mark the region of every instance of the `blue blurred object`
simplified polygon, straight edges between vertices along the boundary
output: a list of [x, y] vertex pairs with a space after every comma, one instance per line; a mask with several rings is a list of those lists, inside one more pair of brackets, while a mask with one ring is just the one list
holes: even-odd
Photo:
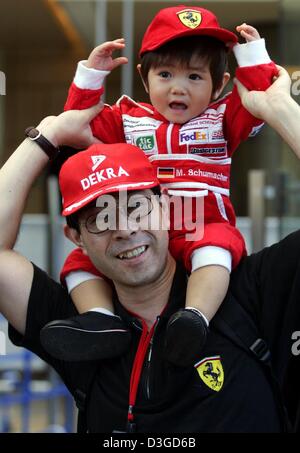
[[[7, 362], [7, 366], [0, 374], [0, 433], [11, 432], [11, 426], [10, 407], [17, 404], [20, 405], [21, 415], [21, 425], [23, 433], [28, 433], [30, 420], [31, 404], [34, 401], [47, 401], [49, 409], [52, 402], [58, 398], [64, 398], [65, 405], [64, 408], [65, 421], [63, 426], [57, 424], [54, 420], [49, 421], [49, 426], [45, 428], [45, 432], [73, 432], [74, 420], [73, 399], [67, 389], [56, 374], [49, 372], [49, 381], [34, 381], [37, 382], [47, 384], [43, 386], [44, 390], [38, 389], [34, 389], [32, 378], [32, 363], [36, 360], [40, 360], [33, 354], [27, 350], [23, 350], [19, 353], [8, 354], [1, 357], [1, 361]], [[22, 368], [17, 370], [9, 368], [10, 363], [17, 360], [22, 362]], [[48, 408], [48, 419], [50, 411]]]

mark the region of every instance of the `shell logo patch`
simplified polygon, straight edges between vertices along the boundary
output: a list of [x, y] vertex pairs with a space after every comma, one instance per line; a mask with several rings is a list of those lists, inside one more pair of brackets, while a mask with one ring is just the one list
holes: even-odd
[[192, 10], [188, 9], [189, 10], [183, 10], [177, 13], [179, 19], [183, 25], [189, 28], [193, 29], [197, 27], [201, 24], [202, 18], [202, 16], [200, 12], [196, 10]]
[[220, 356], [210, 357], [206, 358], [195, 364], [195, 368], [196, 368], [199, 375], [202, 380], [208, 387], [217, 392], [221, 390], [224, 380], [224, 373], [222, 365]]

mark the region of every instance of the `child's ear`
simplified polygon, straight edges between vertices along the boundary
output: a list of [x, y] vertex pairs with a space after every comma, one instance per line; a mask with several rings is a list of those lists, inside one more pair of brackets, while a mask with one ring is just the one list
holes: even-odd
[[214, 93], [212, 97], [213, 100], [216, 100], [220, 95], [227, 84], [229, 82], [230, 78], [230, 74], [227, 72], [225, 72], [223, 76], [223, 79], [221, 85], [219, 87]]
[[87, 255], [87, 253], [86, 249], [82, 240], [81, 234], [75, 229], [74, 228], [70, 228], [68, 225], [64, 225], [64, 235], [72, 242], [80, 248], [81, 248], [84, 255]]
[[149, 94], [148, 85], [147, 86], [147, 81], [145, 81], [142, 75], [141, 70], [141, 64], [138, 64], [137, 67], [138, 72], [140, 76], [146, 92], [147, 93]]

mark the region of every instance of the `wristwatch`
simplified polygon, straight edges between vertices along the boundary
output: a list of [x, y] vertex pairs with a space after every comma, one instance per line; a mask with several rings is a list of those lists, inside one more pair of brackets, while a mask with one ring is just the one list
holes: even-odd
[[59, 148], [55, 147], [47, 138], [43, 136], [39, 130], [31, 126], [25, 129], [25, 135], [31, 140], [36, 142], [40, 147], [47, 155], [48, 156], [50, 161], [51, 161], [56, 157], [59, 152]]

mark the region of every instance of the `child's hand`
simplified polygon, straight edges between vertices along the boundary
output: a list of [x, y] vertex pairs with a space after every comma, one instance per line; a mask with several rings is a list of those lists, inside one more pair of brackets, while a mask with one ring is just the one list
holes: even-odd
[[248, 42], [258, 40], [260, 39], [260, 36], [257, 30], [253, 27], [244, 23], [236, 27], [237, 32]]
[[87, 67], [99, 70], [105, 70], [110, 71], [123, 64], [127, 64], [129, 60], [125, 57], [118, 57], [114, 59], [112, 57], [113, 52], [117, 50], [121, 50], [125, 48], [125, 42], [123, 38], [112, 41], [108, 41], [96, 47], [90, 54], [86, 63]]

